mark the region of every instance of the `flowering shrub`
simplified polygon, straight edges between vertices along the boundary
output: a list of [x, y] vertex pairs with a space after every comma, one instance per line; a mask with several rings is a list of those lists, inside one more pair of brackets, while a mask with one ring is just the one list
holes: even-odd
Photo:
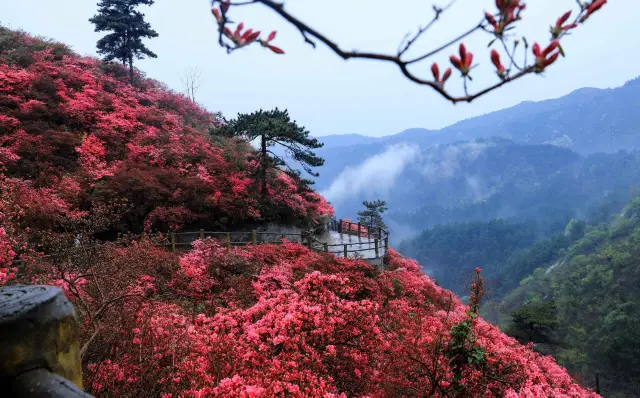
[[482, 295], [482, 281], [478, 272], [470, 305], [466, 307], [448, 292], [435, 285], [414, 262], [403, 258], [390, 249], [389, 270], [379, 273], [365, 262], [312, 251], [293, 243], [226, 248], [211, 239], [195, 242], [193, 251], [183, 256], [169, 286], [171, 299], [146, 301], [131, 310], [131, 321], [121, 331], [110, 356], [87, 364], [87, 387], [99, 396], [134, 396], [139, 395], [236, 397], [311, 396], [334, 397], [361, 396], [381, 397], [406, 396], [560, 396], [583, 397], [596, 396], [577, 385], [551, 358], [542, 357], [477, 317], [477, 306]]
[[283, 183], [284, 173], [275, 172], [269, 175], [270, 198], [263, 204], [251, 196], [252, 166], [249, 162], [250, 144], [232, 139], [209, 136], [208, 131], [220, 122], [217, 116], [209, 113], [183, 95], [171, 92], [156, 81], [141, 78], [137, 88], [128, 84], [127, 71], [117, 64], [104, 64], [96, 59], [80, 57], [54, 43], [49, 43], [0, 27], [3, 50], [0, 56], [0, 172], [24, 187], [23, 196], [29, 196], [29, 207], [55, 207], [59, 212], [85, 210], [96, 204], [126, 199], [131, 207], [123, 229], [131, 230], [179, 228], [189, 223], [218, 223], [210, 228], [261, 221], [266, 217], [294, 219], [312, 219], [326, 213], [332, 213], [332, 208], [319, 196], [301, 192], [296, 184]]

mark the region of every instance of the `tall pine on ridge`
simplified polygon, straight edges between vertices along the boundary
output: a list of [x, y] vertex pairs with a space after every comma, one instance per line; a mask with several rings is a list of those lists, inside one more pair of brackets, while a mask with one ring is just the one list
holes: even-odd
[[131, 85], [134, 81], [133, 59], [155, 58], [158, 57], [142, 43], [142, 38], [153, 38], [158, 36], [157, 32], [151, 28], [150, 24], [144, 20], [144, 14], [135, 9], [141, 5], [152, 5], [155, 0], [101, 0], [98, 4], [98, 13], [88, 21], [94, 23], [96, 32], [112, 31], [97, 42], [98, 53], [104, 55], [104, 61], [120, 60], [124, 65], [128, 65]]
[[386, 201], [380, 200], [379, 199], [371, 202], [367, 201], [363, 201], [363, 205], [365, 209], [357, 213], [358, 221], [362, 224], [368, 227], [374, 227], [386, 229], [387, 227], [383, 220], [382, 215], [388, 208], [386, 206]]
[[324, 160], [313, 153], [312, 149], [321, 148], [324, 144], [309, 136], [309, 131], [291, 120], [287, 110], [276, 109], [268, 111], [261, 110], [248, 114], [238, 114], [237, 118], [231, 121], [216, 133], [229, 136], [237, 136], [249, 141], [260, 139], [258, 179], [260, 183], [260, 192], [263, 198], [267, 193], [267, 173], [269, 169], [285, 166], [288, 170], [283, 170], [297, 181], [301, 189], [308, 189], [308, 185], [314, 182], [303, 178], [300, 172], [291, 168], [282, 157], [268, 149], [274, 146], [282, 146], [290, 158], [300, 164], [305, 172], [314, 177], [320, 175], [313, 171], [311, 167], [318, 167], [324, 165]]

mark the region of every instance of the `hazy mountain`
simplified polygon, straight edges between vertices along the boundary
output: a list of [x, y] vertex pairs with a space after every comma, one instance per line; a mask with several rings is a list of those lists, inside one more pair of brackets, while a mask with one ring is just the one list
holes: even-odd
[[582, 88], [560, 98], [536, 102], [527, 101], [509, 108], [461, 121], [440, 130], [413, 128], [391, 136], [375, 138], [351, 134], [319, 137], [327, 145], [317, 152], [326, 160], [325, 166], [319, 169], [321, 175], [317, 182], [317, 189], [325, 189], [345, 167], [357, 165], [374, 155], [382, 152], [391, 145], [401, 143], [414, 144], [423, 149], [436, 145], [473, 140], [478, 138], [499, 137], [508, 138], [516, 143], [531, 144], [550, 144], [568, 148], [582, 155], [600, 152], [612, 153], [622, 149], [640, 148], [640, 130], [636, 126], [640, 125], [640, 78], [636, 78], [617, 88], [611, 89]]
[[333, 148], [338, 147], [348, 146], [362, 144], [366, 144], [376, 142], [382, 138], [376, 137], [370, 137], [357, 134], [341, 134], [339, 135], [332, 135], [317, 137], [316, 138], [324, 144], [323, 148], [324, 150]]

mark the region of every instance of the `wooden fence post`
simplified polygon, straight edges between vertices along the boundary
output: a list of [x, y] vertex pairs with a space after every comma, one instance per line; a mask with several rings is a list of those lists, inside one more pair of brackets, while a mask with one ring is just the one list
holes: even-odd
[[176, 250], [176, 245], [175, 232], [171, 232], [171, 247], [173, 252], [177, 251]]
[[13, 397], [92, 397], [82, 391], [82, 369], [79, 344], [79, 328], [75, 310], [60, 288], [52, 286], [34, 285], [13, 285], [0, 287], [0, 364], [0, 391]]
[[325, 252], [329, 252], [328, 245], [329, 244], [325, 243], [322, 245], [324, 246], [324, 250]]
[[348, 256], [348, 248], [347, 244], [344, 244], [344, 258], [347, 258]]
[[257, 234], [255, 230], [253, 230], [251, 234], [252, 244], [255, 245], [257, 244]]
[[382, 228], [380, 227], [378, 227], [378, 239], [382, 239]]
[[200, 239], [204, 240], [205, 236], [204, 231], [204, 229], [200, 229]]
[[379, 258], [379, 242], [378, 238], [375, 238], [374, 245], [375, 243], [375, 249], [374, 247], [375, 253], [375, 258]]
[[388, 252], [389, 242], [389, 238], [388, 233], [385, 237], [384, 242], [385, 253]]
[[226, 245], [229, 250], [231, 246], [231, 237], [229, 232], [227, 232], [226, 235]]
[[361, 236], [361, 224], [362, 223], [358, 222], [358, 238], [360, 242]]
[[338, 233], [342, 234], [343, 230], [342, 232], [342, 220], [341, 218], [338, 222], [338, 229], [337, 227]]

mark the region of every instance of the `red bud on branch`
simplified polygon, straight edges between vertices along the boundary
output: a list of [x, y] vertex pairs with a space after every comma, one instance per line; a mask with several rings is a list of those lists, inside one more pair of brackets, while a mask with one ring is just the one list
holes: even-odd
[[607, 0], [593, 0], [587, 7], [587, 11], [586, 15], [581, 18], [581, 22], [583, 22], [593, 13], [598, 10], [604, 5], [607, 3]]
[[441, 84], [444, 85], [444, 83], [448, 80], [452, 73], [452, 69], [448, 67], [444, 74], [442, 78]]
[[463, 43], [460, 43], [459, 50], [460, 58], [453, 56], [450, 57], [450, 60], [453, 66], [455, 67], [461, 72], [462, 76], [467, 76], [471, 67], [473, 59], [473, 54], [467, 51]]
[[499, 27], [497, 22], [493, 15], [487, 12], [485, 12], [485, 18], [489, 24], [493, 26], [494, 30], [494, 32], [498, 30]]
[[269, 42], [275, 39], [277, 33], [276, 31], [272, 31], [269, 35], [267, 39], [267, 42]]
[[560, 17], [556, 22], [555, 26], [551, 27], [550, 31], [554, 39], [559, 37], [562, 33], [566, 31], [577, 27], [579, 25], [572, 23], [574, 24], [564, 25], [564, 24], [569, 18], [572, 12], [568, 11]]
[[491, 60], [495, 67], [500, 78], [504, 78], [505, 72], [505, 68], [501, 63], [500, 56], [498, 52], [494, 49], [491, 52]]
[[212, 12], [218, 22], [220, 22], [222, 19], [222, 17], [219, 10], [215, 8], [212, 8]]
[[431, 67], [431, 70], [435, 81], [438, 82], [440, 81], [440, 72], [437, 63], [433, 63]]
[[532, 51], [536, 59], [536, 73], [541, 73], [548, 66], [555, 62], [560, 54], [560, 51], [550, 54], [554, 51], [559, 48], [559, 40], [555, 40], [547, 46], [544, 50], [541, 50], [540, 46], [535, 42], [532, 48]]
[[267, 45], [267, 47], [275, 53], [278, 54], [284, 54], [284, 51], [278, 47], [270, 45]]
[[241, 22], [236, 28], [235, 33], [234, 31], [234, 36], [239, 36], [244, 26], [245, 25]]

